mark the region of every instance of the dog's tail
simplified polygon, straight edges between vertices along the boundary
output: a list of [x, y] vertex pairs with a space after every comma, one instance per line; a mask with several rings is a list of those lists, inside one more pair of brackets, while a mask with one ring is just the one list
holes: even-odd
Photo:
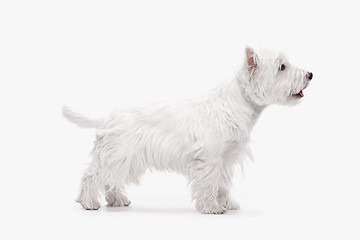
[[104, 119], [102, 119], [90, 120], [85, 117], [79, 113], [74, 112], [69, 108], [66, 106], [64, 106], [62, 111], [65, 118], [66, 118], [71, 122], [76, 124], [80, 127], [85, 128], [97, 128], [100, 126]]

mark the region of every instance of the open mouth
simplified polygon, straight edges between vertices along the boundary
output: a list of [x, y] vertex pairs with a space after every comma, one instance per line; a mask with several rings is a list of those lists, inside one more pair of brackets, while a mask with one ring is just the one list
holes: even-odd
[[298, 93], [292, 94], [293, 97], [301, 98], [305, 96], [304, 95], [302, 91], [302, 90]]

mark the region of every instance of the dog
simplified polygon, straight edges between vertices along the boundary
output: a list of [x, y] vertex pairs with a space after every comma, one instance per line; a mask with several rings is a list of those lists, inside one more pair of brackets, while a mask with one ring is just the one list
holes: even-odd
[[230, 193], [232, 178], [235, 166], [251, 155], [248, 144], [251, 131], [264, 108], [272, 104], [295, 105], [304, 97], [303, 91], [308, 85], [313, 76], [311, 72], [305, 71], [292, 66], [280, 52], [267, 50], [255, 51], [248, 46], [245, 50], [245, 62], [236, 76], [231, 80], [225, 82], [209, 93], [196, 100], [183, 102], [176, 104], [160, 104], [142, 108], [136, 108], [125, 111], [116, 111], [105, 118], [90, 120], [66, 107], [63, 108], [63, 114], [67, 119], [81, 127], [97, 129], [95, 143], [92, 152], [92, 162], [86, 170], [81, 182], [80, 191], [77, 201], [87, 210], [96, 210], [100, 208], [99, 193], [104, 193], [108, 206], [115, 207], [127, 206], [131, 203], [125, 195], [124, 187], [131, 183], [138, 183], [140, 178], [148, 169], [167, 170], [178, 172], [186, 176], [190, 184], [192, 197], [196, 202], [197, 211], [207, 214], [221, 214], [228, 210], [235, 210], [239, 208], [238, 203], [231, 198]]

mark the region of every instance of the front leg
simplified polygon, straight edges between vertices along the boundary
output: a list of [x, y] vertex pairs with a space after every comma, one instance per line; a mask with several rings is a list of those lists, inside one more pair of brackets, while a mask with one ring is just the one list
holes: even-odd
[[230, 197], [230, 192], [233, 175], [233, 168], [228, 166], [229, 167], [224, 166], [223, 167], [220, 173], [220, 182], [218, 190], [217, 199], [218, 203], [224, 208], [228, 210], [238, 210], [240, 207], [238, 203]]
[[240, 209], [240, 207], [238, 203], [230, 197], [229, 191], [228, 190], [223, 188], [219, 188], [217, 199], [217, 200], [222, 207], [228, 210], [236, 210]]
[[192, 183], [192, 197], [196, 202], [196, 209], [202, 213], [209, 214], [221, 214], [227, 210], [219, 204], [217, 200], [218, 193], [219, 189], [220, 173], [221, 165], [221, 159], [206, 160], [200, 159], [196, 159], [190, 168], [191, 173], [190, 175], [190, 179]]

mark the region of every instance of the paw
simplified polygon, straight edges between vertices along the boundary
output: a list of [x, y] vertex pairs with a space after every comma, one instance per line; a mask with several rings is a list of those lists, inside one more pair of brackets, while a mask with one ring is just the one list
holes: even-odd
[[240, 208], [239, 204], [237, 202], [233, 201], [229, 201], [228, 203], [227, 201], [225, 208], [228, 210], [239, 210]]
[[107, 207], [120, 207], [129, 206], [131, 203], [131, 201], [130, 201], [125, 197], [120, 198], [112, 196], [106, 196], [106, 201], [108, 202]]
[[100, 203], [96, 201], [84, 202], [80, 200], [77, 200], [77, 202], [81, 204], [82, 207], [86, 210], [98, 210], [100, 207]]
[[131, 203], [131, 201], [127, 199], [124, 201], [124, 206], [129, 206]]
[[219, 205], [217, 205], [215, 206], [207, 207], [203, 208], [201, 212], [205, 214], [222, 214], [226, 212], [226, 209]]
[[239, 204], [235, 201], [231, 199], [225, 198], [223, 198], [219, 200], [219, 203], [222, 207], [227, 209], [228, 210], [236, 210], [240, 209], [240, 208]]
[[201, 213], [208, 214], [222, 214], [226, 212], [226, 209], [218, 204], [209, 205], [205, 205], [200, 203], [197, 204], [197, 208]]

